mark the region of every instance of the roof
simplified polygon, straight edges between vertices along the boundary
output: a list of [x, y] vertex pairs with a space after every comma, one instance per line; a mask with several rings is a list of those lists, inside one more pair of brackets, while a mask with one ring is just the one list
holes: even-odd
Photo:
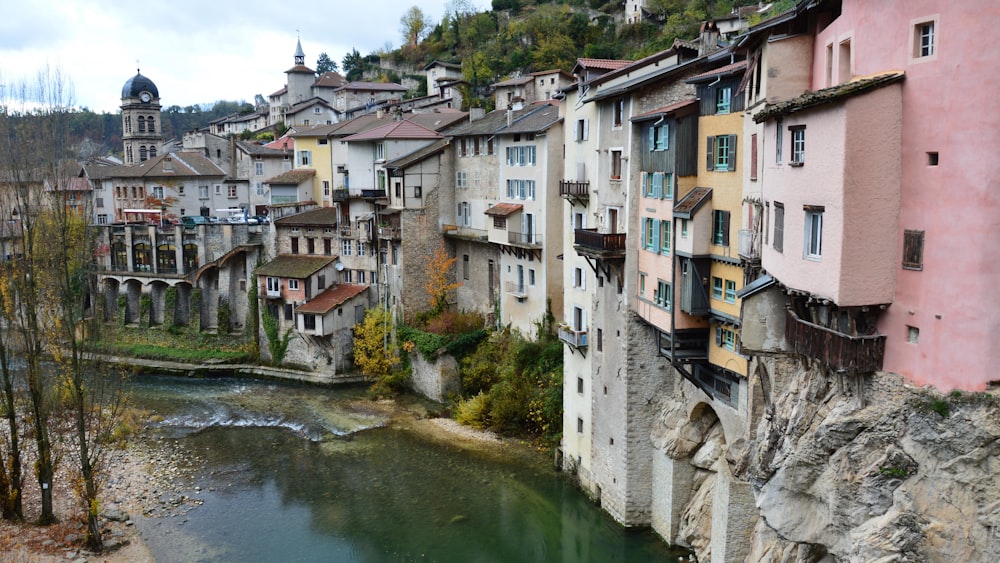
[[313, 85], [315, 87], [323, 87], [338, 88], [347, 83], [346, 79], [338, 73], [333, 71], [325, 72], [317, 78]]
[[530, 76], [525, 76], [523, 77], [517, 77], [504, 80], [493, 84], [492, 86], [496, 88], [515, 86], [521, 85], [532, 82], [533, 78]]
[[355, 90], [378, 91], [395, 91], [406, 92], [407, 88], [395, 83], [368, 82], [354, 81], [355, 82], [350, 82], [341, 87], [339, 90]]
[[428, 64], [423, 68], [424, 71], [428, 70], [434, 66], [441, 66], [447, 68], [461, 70], [462, 66], [461, 63], [451, 63], [435, 59], [435, 60]]
[[298, 185], [314, 177], [316, 173], [316, 169], [295, 169], [284, 172], [265, 181], [264, 183], [269, 184]]
[[423, 126], [408, 120], [402, 120], [393, 122], [378, 127], [343, 138], [342, 141], [370, 141], [386, 139], [439, 139], [443, 137], [440, 134]]
[[287, 255], [282, 254], [269, 262], [257, 268], [254, 274], [297, 279], [304, 279], [313, 274], [337, 260], [336, 256]]
[[294, 148], [294, 140], [290, 137], [286, 135], [279, 138], [262, 146], [269, 149], [284, 150], [290, 150]]
[[[611, 97], [620, 95], [638, 86], [657, 81], [676, 72], [681, 72], [695, 66], [700, 64], [704, 61], [704, 57], [700, 57], [685, 61], [676, 65], [666, 66], [612, 86], [607, 87], [587, 96], [582, 100], [584, 103], [602, 100]], [[609, 73], [601, 76], [599, 80], [592, 81], [592, 85], [612, 75]], [[648, 58], [639, 62], [647, 61]]]
[[537, 108], [533, 107], [529, 113], [511, 123], [510, 127], [505, 127], [501, 132], [505, 134], [530, 133], [534, 133], [543, 132], [562, 120], [559, 114], [559, 106], [552, 103], [542, 103]]
[[338, 224], [338, 209], [335, 207], [322, 207], [274, 220], [275, 226], [289, 227], [328, 226], [334, 226]]
[[776, 280], [771, 276], [765, 274], [759, 278], [737, 291], [736, 296], [741, 299], [752, 295], [775, 284]]
[[315, 71], [304, 65], [298, 64], [285, 71], [286, 74], [292, 73], [311, 74], [315, 74]]
[[665, 116], [689, 107], [696, 107], [698, 102], [696, 98], [689, 98], [637, 115], [629, 120], [635, 122], [648, 120]]
[[277, 97], [283, 95], [287, 93], [287, 86], [285, 86], [280, 89], [276, 91], [269, 95], [269, 97]]
[[335, 124], [322, 124], [311, 126], [301, 126], [294, 131], [288, 134], [288, 136], [293, 138], [308, 137], [326, 137], [331, 133], [339, 128], [341, 124], [337, 123]]
[[[578, 58], [577, 61], [576, 66], [586, 68], [610, 70], [614, 70], [632, 64], [633, 61], [629, 60], [601, 59], [591, 58]], [[574, 71], [577, 69], [574, 66]]]
[[324, 314], [363, 293], [368, 289], [368, 285], [350, 284], [338, 284], [328, 288], [324, 291], [306, 303], [296, 308], [296, 312], [303, 313]]
[[92, 177], [99, 178], [135, 178], [168, 177], [203, 176], [213, 176], [222, 177], [226, 176], [225, 172], [200, 152], [192, 151], [182, 151], [173, 153], [164, 153], [134, 166], [119, 166], [99, 167], [99, 171], [93, 168], [89, 169], [88, 173], [93, 172]]
[[686, 79], [686, 82], [693, 83], [706, 81], [718, 77], [736, 73], [745, 70], [747, 65], [747, 60], [737, 62], [733, 63], [705, 72]]
[[157, 86], [148, 78], [142, 75], [137, 68], [137, 74], [126, 81], [122, 89], [122, 98], [134, 97], [138, 97], [142, 91], [147, 91], [155, 98], [159, 98]]
[[573, 80], [573, 75], [563, 70], [559, 69], [549, 69], [551, 70], [531, 72], [529, 76], [535, 77], [542, 76], [546, 76], [552, 74], [559, 74], [561, 77]]
[[388, 169], [395, 169], [404, 168], [420, 162], [431, 156], [440, 152], [446, 148], [449, 144], [449, 139], [441, 139], [436, 142], [401, 157], [385, 163], [384, 167]]
[[690, 219], [694, 214], [707, 200], [711, 199], [712, 192], [712, 188], [702, 187], [695, 187], [676, 203], [673, 210], [675, 218]]
[[257, 156], [282, 156], [286, 154], [286, 150], [272, 148], [258, 143], [243, 141], [237, 141], [236, 143], [240, 150], [242, 150], [250, 155]]
[[315, 105], [322, 105], [329, 109], [333, 109], [332, 105], [325, 100], [319, 97], [314, 97], [294, 104], [287, 109], [285, 113], [295, 113], [304, 109], [306, 109]]
[[[456, 127], [448, 131], [449, 135], [457, 137], [480, 135], [492, 135], [504, 133], [527, 132], [537, 132], [546, 130], [561, 119], [558, 115], [558, 108], [548, 102], [538, 103], [519, 110], [495, 110], [478, 119]], [[531, 116], [536, 112], [544, 114], [544, 116]], [[521, 120], [526, 120], [522, 126]], [[508, 115], [510, 125], [508, 127]]]
[[523, 205], [522, 204], [508, 203], [497, 203], [485, 211], [485, 214], [498, 217], [506, 217], [522, 209]]
[[792, 99], [775, 104], [759, 112], [752, 117], [755, 122], [760, 123], [774, 117], [793, 113], [817, 106], [835, 102], [851, 96], [867, 92], [902, 80], [906, 74], [902, 71], [894, 71], [866, 77], [859, 77], [843, 84], [807, 93]]

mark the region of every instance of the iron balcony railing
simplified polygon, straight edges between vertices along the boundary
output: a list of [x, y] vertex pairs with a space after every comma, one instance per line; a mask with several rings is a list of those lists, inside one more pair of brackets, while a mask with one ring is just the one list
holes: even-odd
[[748, 260], [759, 260], [761, 257], [761, 234], [760, 232], [743, 229], [739, 231], [738, 242], [738, 251], [741, 258]]
[[558, 330], [558, 336], [560, 340], [576, 348], [583, 348], [588, 346], [588, 333], [586, 329], [574, 330], [567, 326], [560, 326]]
[[885, 335], [873, 335], [851, 336], [801, 319], [792, 311], [788, 309], [785, 336], [793, 351], [821, 362], [833, 371], [852, 373], [868, 373], [881, 370], [884, 356]]

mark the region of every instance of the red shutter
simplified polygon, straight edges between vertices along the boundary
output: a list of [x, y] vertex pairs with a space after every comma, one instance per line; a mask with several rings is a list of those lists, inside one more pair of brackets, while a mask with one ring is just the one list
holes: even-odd
[[750, 180], [757, 181], [758, 154], [757, 133], [752, 134], [751, 141], [751, 145]]

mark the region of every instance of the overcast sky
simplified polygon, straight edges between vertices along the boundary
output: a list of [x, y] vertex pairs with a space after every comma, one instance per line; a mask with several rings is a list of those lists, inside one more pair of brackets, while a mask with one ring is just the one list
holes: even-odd
[[[226, 100], [253, 102], [255, 93], [266, 96], [285, 85], [285, 71], [292, 66], [297, 32], [301, 38], [307, 66], [314, 69], [318, 55], [326, 51], [339, 67], [345, 54], [354, 47], [363, 55], [390, 45], [394, 48], [401, 44], [400, 17], [415, 4], [436, 24], [445, 12], [446, 0], [239, 0], [16, 0], [16, 8], [5, 10], [0, 20], [0, 85], [9, 85], [37, 76], [41, 69], [59, 69], [72, 87], [74, 105], [97, 111], [117, 112], [123, 84], [139, 69], [157, 85], [163, 108]], [[490, 0], [471, 0], [471, 4], [480, 11], [490, 8]]]

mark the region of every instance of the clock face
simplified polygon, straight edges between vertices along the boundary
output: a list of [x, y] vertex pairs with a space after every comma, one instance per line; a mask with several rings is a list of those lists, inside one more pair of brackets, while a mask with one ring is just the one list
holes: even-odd
[[149, 102], [151, 98], [150, 94], [146, 92], [143, 92], [140, 96], [140, 100], [145, 103]]

